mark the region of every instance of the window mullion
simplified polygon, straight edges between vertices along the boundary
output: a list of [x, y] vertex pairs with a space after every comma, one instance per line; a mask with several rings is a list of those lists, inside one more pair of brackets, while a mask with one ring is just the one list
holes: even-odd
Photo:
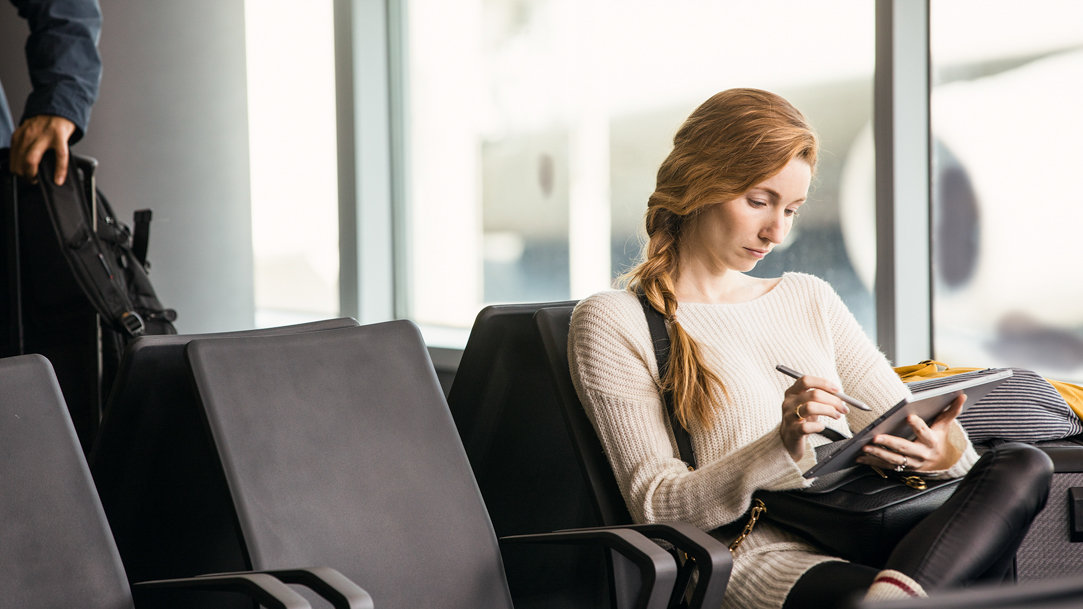
[[874, 80], [874, 134], [876, 150], [876, 208], [877, 258], [875, 287], [878, 343], [890, 360], [897, 363], [917, 362], [932, 356], [930, 220], [929, 63], [928, 1], [878, 0], [876, 7], [876, 68]]

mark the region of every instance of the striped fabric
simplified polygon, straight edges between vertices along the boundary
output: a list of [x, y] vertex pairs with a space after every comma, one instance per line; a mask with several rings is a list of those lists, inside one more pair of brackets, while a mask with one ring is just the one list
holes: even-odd
[[[979, 401], [971, 405], [958, 418], [973, 442], [980, 442], [993, 439], [1028, 442], [1058, 439], [1083, 433], [1083, 423], [1058, 392], [1039, 374], [1027, 369], [1013, 368], [1013, 375]], [[952, 380], [947, 378], [913, 382], [907, 385], [914, 391]]]

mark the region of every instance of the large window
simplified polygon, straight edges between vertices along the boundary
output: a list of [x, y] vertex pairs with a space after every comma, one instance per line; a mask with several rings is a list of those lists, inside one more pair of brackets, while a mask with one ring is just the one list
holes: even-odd
[[823, 156], [811, 197], [786, 247], [760, 265], [757, 273], [776, 274], [783, 270], [810, 271], [831, 280], [869, 332], [873, 335], [872, 268], [875, 246], [872, 229], [843, 231], [844, 218], [873, 227], [873, 166], [870, 127], [874, 49], [874, 4], [866, 0], [727, 2], [624, 0], [409, 0], [406, 15], [406, 240], [407, 315], [424, 326], [467, 328], [485, 303], [576, 299], [607, 287], [634, 262], [641, 246], [640, 227], [656, 171], [680, 122], [701, 102], [719, 90], [740, 86], [767, 88], [786, 96], [805, 112], [822, 137]]
[[283, 0], [250, 0], [245, 3], [253, 251], [254, 255], [255, 319], [257, 326], [272, 326], [337, 316], [339, 309], [338, 276], [339, 267], [336, 153], [335, 73], [332, 1], [312, 1], [304, 4]]
[[1083, 194], [1076, 179], [1083, 162], [1083, 114], [1079, 110], [1083, 88], [1083, 3], [1067, 0], [1033, 0], [1024, 4], [979, 0], [939, 0], [931, 3], [930, 36], [934, 85], [931, 102], [934, 163], [933, 180], [934, 342], [936, 357], [955, 365], [1015, 365], [1077, 380], [1083, 379], [1083, 288], [1078, 267], [1083, 257], [1083, 241], [1076, 233], [1083, 224]]

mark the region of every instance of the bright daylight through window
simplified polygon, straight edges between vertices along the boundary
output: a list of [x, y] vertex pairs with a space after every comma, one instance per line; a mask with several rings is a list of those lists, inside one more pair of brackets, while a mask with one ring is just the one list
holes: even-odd
[[832, 281], [871, 336], [875, 335], [871, 275], [863, 270], [875, 255], [875, 235], [861, 221], [873, 216], [873, 166], [870, 123], [874, 56], [874, 2], [843, 0], [826, 3], [780, 0], [754, 3], [628, 0], [410, 0], [406, 19], [407, 63], [406, 159], [408, 316], [421, 323], [430, 342], [442, 342], [436, 327], [468, 328], [484, 304], [577, 299], [607, 286], [632, 264], [640, 249], [639, 229], [657, 169], [680, 122], [701, 102], [719, 90], [740, 86], [764, 88], [783, 94], [805, 112], [823, 139], [822, 161], [812, 192], [786, 248], [762, 262], [755, 272], [774, 275], [785, 269], [812, 272]]
[[[1072, 0], [1035, 0], [1026, 4], [1027, 19], [1019, 19], [1018, 4], [983, 0], [932, 1], [930, 15], [933, 80], [931, 111], [934, 148], [933, 199], [934, 344], [936, 357], [956, 366], [1021, 366], [1066, 380], [1083, 381], [1083, 282], [1079, 281], [1083, 242], [1075, 233], [1083, 223], [1083, 200], [1077, 178], [1083, 162], [1083, 114], [1078, 110], [1083, 91], [1083, 4]], [[974, 27], [975, 15], [980, 16], [981, 27]]]
[[301, 11], [296, 3], [283, 0], [249, 0], [245, 2], [253, 246], [255, 275], [256, 325], [263, 327], [334, 317], [338, 314], [338, 245], [335, 113], [335, 71], [332, 1], [323, 0], [306, 3]]

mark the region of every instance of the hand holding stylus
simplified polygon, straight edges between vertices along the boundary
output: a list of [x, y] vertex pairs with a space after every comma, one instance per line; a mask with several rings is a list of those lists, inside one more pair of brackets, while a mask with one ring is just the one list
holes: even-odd
[[[831, 392], [846, 403], [861, 410], [869, 411], [872, 409], [860, 401], [847, 395], [840, 391]], [[776, 370], [795, 379], [799, 379], [804, 375], [786, 366], [780, 364], [776, 366]]]
[[[785, 448], [795, 462], [803, 458], [808, 447], [807, 436], [825, 431], [826, 424], [820, 417], [827, 417], [839, 420], [850, 411], [848, 405], [838, 393], [838, 387], [826, 379], [805, 375], [781, 365], [776, 368], [781, 372], [796, 379], [795, 383], [786, 389], [782, 405], [782, 420], [779, 430]], [[868, 407], [849, 397], [863, 408]]]

